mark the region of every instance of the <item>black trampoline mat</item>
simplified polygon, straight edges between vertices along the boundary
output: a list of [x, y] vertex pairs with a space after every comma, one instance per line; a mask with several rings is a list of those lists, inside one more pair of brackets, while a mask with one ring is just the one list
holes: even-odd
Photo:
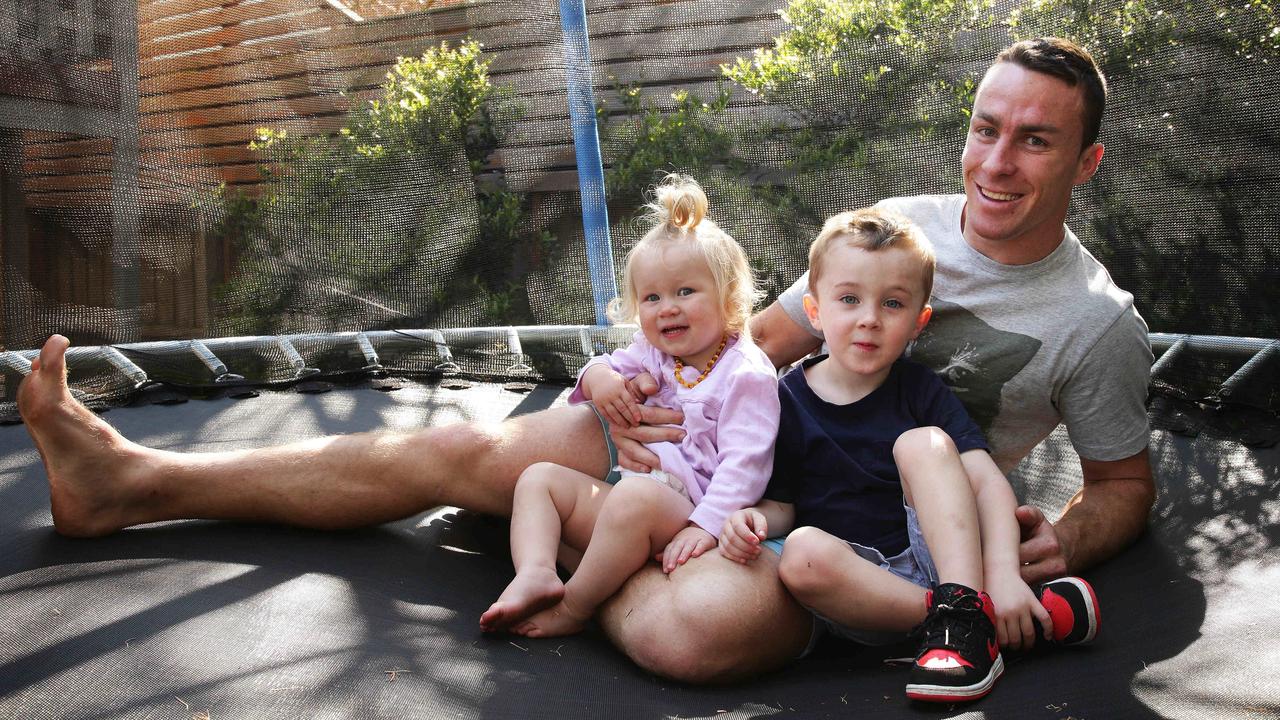
[[[1280, 666], [1280, 553], [1280, 451], [1156, 432], [1152, 444], [1162, 493], [1149, 534], [1127, 552], [1089, 575], [1100, 595], [1103, 623], [1099, 640], [1090, 647], [1013, 658], [994, 693], [973, 705], [936, 708], [909, 704], [902, 695], [906, 671], [883, 660], [912, 653], [910, 647], [870, 650], [831, 641], [783, 671], [744, 684], [699, 688], [656, 678], [635, 667], [594, 629], [580, 636], [544, 641], [480, 634], [476, 620], [512, 575], [503, 520], [445, 508], [361, 532], [318, 532], [260, 525], [196, 521], [155, 524], [94, 540], [65, 539], [52, 531], [44, 475], [24, 427], [0, 426], [0, 718], [616, 718], [926, 717], [1086, 719], [1113, 718], [1280, 718], [1280, 686], [1273, 669]], [[487, 422], [565, 402], [566, 389], [543, 386], [526, 395], [483, 384], [462, 391], [411, 385], [392, 393], [345, 387], [325, 394], [268, 393], [246, 400], [220, 399], [116, 409], [104, 416], [129, 437], [155, 447], [196, 451], [266, 445], [324, 434], [469, 419]], [[1029, 460], [1028, 476], [1066, 456], [1057, 435]], [[1022, 492], [1056, 502], [1071, 491], [1027, 480]]]

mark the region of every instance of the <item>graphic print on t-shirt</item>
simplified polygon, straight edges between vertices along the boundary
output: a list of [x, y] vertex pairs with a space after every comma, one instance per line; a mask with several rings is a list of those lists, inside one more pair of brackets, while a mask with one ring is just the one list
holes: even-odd
[[934, 298], [931, 302], [933, 309], [933, 319], [916, 341], [910, 353], [911, 358], [933, 369], [956, 394], [972, 418], [990, 439], [992, 424], [999, 413], [1004, 385], [1021, 371], [1037, 353], [1042, 343], [1036, 338], [994, 328], [961, 306]]

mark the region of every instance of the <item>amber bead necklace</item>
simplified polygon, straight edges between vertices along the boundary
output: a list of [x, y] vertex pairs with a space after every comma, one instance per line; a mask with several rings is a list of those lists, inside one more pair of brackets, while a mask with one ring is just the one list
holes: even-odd
[[674, 376], [677, 382], [686, 388], [691, 389], [695, 387], [705, 379], [713, 369], [726, 346], [728, 337], [724, 335], [715, 353], [707, 364], [706, 368], [694, 381], [690, 382], [683, 379], [682, 374], [685, 367], [682, 360], [679, 356], [675, 356]]

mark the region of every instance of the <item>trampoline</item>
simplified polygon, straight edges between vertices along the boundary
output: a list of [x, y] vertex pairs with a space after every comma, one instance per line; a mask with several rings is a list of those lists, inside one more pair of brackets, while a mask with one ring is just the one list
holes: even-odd
[[[583, 27], [569, 28], [570, 2], [210, 2], [186, 0], [64, 2], [19, 1], [0, 31], [0, 252], [4, 273], [0, 338], [0, 718], [730, 717], [1169, 718], [1280, 718], [1280, 649], [1280, 325], [1279, 135], [1268, 113], [1279, 95], [1275, 17], [1268, 4], [1100, 3], [1082, 15], [1072, 3], [938, 3], [939, 11], [877, 15], [872, 34], [845, 42], [801, 82], [753, 91], [721, 70], [799, 28], [806, 2], [587, 1]], [[53, 532], [45, 474], [12, 398], [47, 334], [69, 334], [72, 392], [137, 443], [190, 452], [272, 445], [331, 434], [501, 419], [565, 404], [571, 379], [588, 358], [627, 342], [629, 330], [600, 326], [598, 307], [620, 255], [639, 235], [632, 217], [642, 190], [666, 169], [692, 172], [708, 187], [714, 217], [744, 245], [772, 298], [803, 271], [806, 244], [827, 214], [892, 195], [956, 190], [967, 85], [1011, 36], [1074, 32], [1102, 57], [1111, 85], [1102, 173], [1075, 193], [1069, 224], [1135, 300], [1152, 330], [1151, 451], [1159, 495], [1147, 532], [1133, 547], [1088, 573], [1103, 606], [1100, 639], [1086, 647], [1014, 656], [994, 693], [972, 705], [920, 707], [902, 697], [908, 646], [870, 649], [826, 639], [813, 655], [750, 683], [693, 687], [639, 670], [597, 630], [549, 642], [480, 634], [477, 618], [511, 578], [505, 520], [445, 507], [371, 529], [332, 532], [208, 520], [156, 523], [85, 541]], [[1074, 452], [1060, 428], [1011, 477], [1020, 498], [1054, 512], [1081, 483]], [[427, 112], [411, 134], [383, 112], [429, 70], [480, 93], [461, 128]], [[595, 180], [574, 133], [599, 118], [600, 157]]]

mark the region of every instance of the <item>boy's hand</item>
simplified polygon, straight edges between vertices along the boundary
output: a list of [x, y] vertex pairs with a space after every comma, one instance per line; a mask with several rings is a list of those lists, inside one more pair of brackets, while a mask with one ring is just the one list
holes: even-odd
[[720, 540], [720, 551], [723, 556], [738, 563], [746, 564], [760, 556], [762, 541], [767, 538], [767, 522], [764, 514], [754, 508], [745, 508], [735, 512], [727, 518], [722, 529]]
[[684, 564], [691, 558], [698, 557], [704, 552], [716, 546], [716, 538], [698, 526], [690, 526], [679, 532], [669, 543], [663, 553], [655, 558], [661, 562], [665, 573], [670, 573], [680, 565]]
[[1039, 622], [1047, 640], [1052, 637], [1052, 621], [1048, 613], [1027, 584], [1017, 574], [1004, 577], [989, 577], [986, 589], [995, 606], [997, 616], [996, 625], [999, 645], [1012, 650], [1030, 650], [1037, 640], [1033, 618]]
[[597, 365], [592, 367], [584, 378], [586, 394], [596, 408], [602, 412], [610, 423], [623, 427], [634, 427], [640, 423], [641, 419], [639, 404], [636, 397], [637, 393], [623, 376], [604, 365]]

